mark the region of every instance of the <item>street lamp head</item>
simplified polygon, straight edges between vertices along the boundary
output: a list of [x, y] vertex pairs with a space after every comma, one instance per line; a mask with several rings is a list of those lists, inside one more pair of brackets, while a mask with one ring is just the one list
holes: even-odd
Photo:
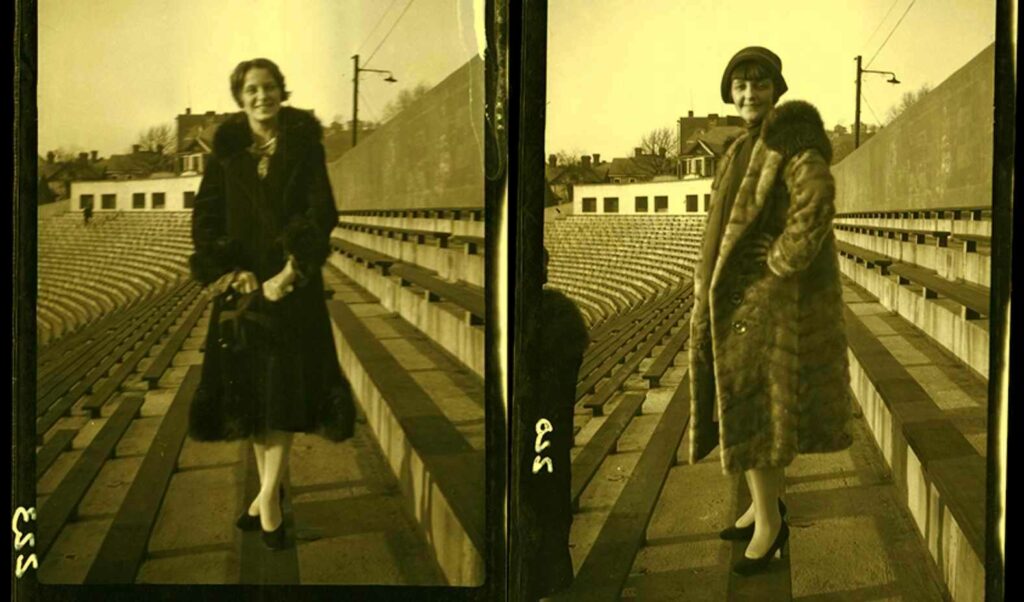
[[893, 75], [888, 81], [888, 83], [895, 84], [900, 84], [901, 82]]
[[391, 83], [396, 83], [398, 80], [393, 77], [393, 75], [389, 75], [384, 81]]

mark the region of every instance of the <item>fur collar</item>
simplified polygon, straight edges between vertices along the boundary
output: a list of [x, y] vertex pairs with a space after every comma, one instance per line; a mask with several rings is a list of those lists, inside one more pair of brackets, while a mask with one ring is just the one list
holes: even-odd
[[832, 148], [819, 113], [814, 106], [804, 101], [795, 100], [780, 104], [766, 117], [762, 130], [763, 141], [769, 148], [778, 152], [787, 159], [804, 150], [815, 149], [821, 153], [828, 164], [832, 160]]
[[[320, 122], [310, 111], [284, 106], [279, 112], [280, 130], [279, 134], [281, 142], [290, 147], [300, 146], [301, 147], [322, 141], [322, 128]], [[220, 158], [228, 157], [243, 151], [252, 144], [252, 134], [245, 112], [239, 112], [229, 116], [218, 128], [213, 137], [213, 151]]]

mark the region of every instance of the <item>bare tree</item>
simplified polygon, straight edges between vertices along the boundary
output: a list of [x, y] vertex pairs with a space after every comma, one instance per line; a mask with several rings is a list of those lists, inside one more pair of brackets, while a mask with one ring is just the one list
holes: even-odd
[[642, 137], [638, 146], [644, 154], [654, 157], [652, 160], [659, 174], [674, 173], [679, 153], [678, 132], [673, 128], [663, 127], [651, 130]]
[[558, 165], [567, 167], [581, 164], [581, 158], [582, 152], [577, 149], [567, 150], [562, 149], [554, 153]]
[[902, 97], [899, 103], [890, 108], [887, 117], [886, 124], [890, 123], [900, 116], [904, 112], [920, 100], [929, 93], [931, 89], [929, 84], [925, 83], [916, 91], [905, 92]]
[[174, 127], [169, 124], [164, 124], [153, 126], [141, 132], [138, 136], [136, 143], [144, 150], [158, 151], [158, 149], [162, 149], [162, 153], [166, 155], [172, 155], [175, 151], [176, 137]]
[[396, 98], [387, 104], [384, 108], [382, 114], [382, 122], [388, 121], [406, 109], [430, 91], [431, 86], [423, 82], [421, 82], [414, 87], [401, 90]]

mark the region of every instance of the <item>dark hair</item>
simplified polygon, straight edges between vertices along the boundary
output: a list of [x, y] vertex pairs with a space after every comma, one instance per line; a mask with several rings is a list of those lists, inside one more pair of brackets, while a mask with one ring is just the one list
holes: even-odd
[[779, 82], [775, 80], [772, 73], [763, 64], [758, 61], [752, 60], [747, 60], [739, 63], [733, 68], [729, 76], [729, 81], [737, 79], [751, 81], [757, 81], [765, 79], [772, 80], [774, 88], [773, 97], [773, 101], [777, 101], [781, 95]]
[[282, 91], [282, 100], [288, 100], [290, 93], [285, 86], [285, 79], [279, 67], [271, 60], [264, 58], [257, 58], [251, 60], [240, 62], [235, 68], [230, 77], [230, 86], [232, 94], [238, 105], [242, 106], [241, 97], [241, 93], [245, 77], [248, 72], [253, 69], [267, 69]]
[[730, 74], [730, 80], [735, 79], [754, 81], [765, 79], [772, 79], [772, 74], [760, 62], [752, 60], [748, 60], [739, 63], [735, 66]]

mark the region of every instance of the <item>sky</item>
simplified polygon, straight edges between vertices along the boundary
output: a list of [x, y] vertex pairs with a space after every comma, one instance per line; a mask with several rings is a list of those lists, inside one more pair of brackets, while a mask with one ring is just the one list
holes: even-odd
[[864, 68], [894, 72], [902, 84], [888, 84], [884, 75], [864, 74], [862, 90], [862, 122], [883, 124], [889, 109], [900, 101], [902, 94], [927, 84], [934, 88], [994, 41], [995, 0], [643, 0], [549, 0], [548, 9], [546, 152], [576, 151], [582, 154], [600, 153], [605, 157], [630, 156], [644, 134], [658, 127], [675, 127], [676, 120], [692, 109], [695, 115], [736, 115], [733, 105], [723, 103], [719, 94], [722, 71], [734, 53], [745, 46], [765, 46], [780, 56], [789, 90], [781, 100], [803, 99], [817, 106], [827, 127], [853, 124], [855, 108], [856, 55], [862, 55]]
[[360, 77], [360, 119], [378, 120], [385, 106], [404, 88], [423, 82], [433, 87], [479, 52], [483, 35], [473, 25], [482, 21], [478, 0], [232, 0], [212, 2], [184, 2], [174, 0], [38, 0], [38, 133], [40, 154], [59, 148], [77, 151], [99, 150], [100, 156], [128, 152], [141, 131], [156, 125], [169, 124], [189, 106], [194, 113], [238, 111], [229, 89], [229, 75], [238, 62], [257, 57], [268, 57], [280, 66], [292, 95], [289, 105], [313, 110], [327, 124], [336, 116], [351, 120], [353, 54], [360, 53], [362, 67], [391, 70], [399, 83], [387, 83], [379, 73], [363, 73]]

